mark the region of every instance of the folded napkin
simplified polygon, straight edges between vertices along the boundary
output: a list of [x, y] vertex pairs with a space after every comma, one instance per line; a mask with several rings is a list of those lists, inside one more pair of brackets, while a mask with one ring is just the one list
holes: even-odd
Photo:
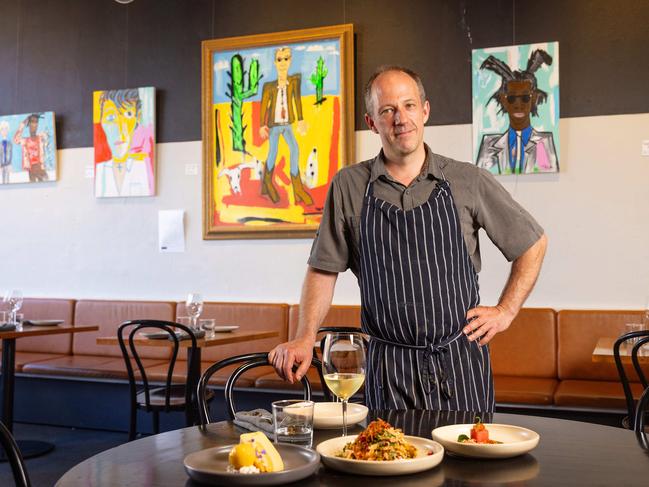
[[11, 323], [3, 323], [5, 324], [0, 324], [0, 331], [13, 331], [16, 329], [16, 325]]
[[233, 422], [238, 426], [251, 431], [261, 431], [268, 435], [274, 435], [273, 421], [273, 417], [271, 413], [263, 409], [255, 409], [250, 411], [242, 411], [235, 413], [235, 418]]

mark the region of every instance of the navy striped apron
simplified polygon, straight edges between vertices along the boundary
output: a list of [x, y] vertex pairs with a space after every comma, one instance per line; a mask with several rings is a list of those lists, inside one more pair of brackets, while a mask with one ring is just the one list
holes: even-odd
[[406, 211], [373, 196], [373, 182], [368, 183], [364, 199], [360, 228], [360, 279], [363, 331], [371, 337], [367, 360], [366, 402], [370, 409], [423, 409], [491, 412], [494, 408], [493, 383], [488, 347], [469, 341], [461, 331], [466, 323], [466, 312], [479, 304], [478, 278], [465, 245], [450, 186], [444, 178], [437, 186], [423, 205]]

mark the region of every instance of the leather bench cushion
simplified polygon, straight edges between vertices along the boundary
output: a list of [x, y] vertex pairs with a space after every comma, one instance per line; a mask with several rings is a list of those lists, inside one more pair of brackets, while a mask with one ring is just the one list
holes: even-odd
[[[604, 337], [617, 337], [625, 331], [625, 323], [642, 322], [642, 312], [629, 310], [624, 311], [608, 310], [561, 310], [558, 314], [557, 322], [558, 328], [558, 376], [560, 380], [572, 379], [576, 380], [619, 381], [619, 376], [614, 363], [596, 363], [592, 361], [592, 353], [599, 338]], [[632, 378], [636, 377], [631, 365], [626, 369]]]
[[[23, 367], [23, 372], [32, 374], [90, 378], [110, 378], [127, 379], [127, 374], [126, 369], [122, 358], [116, 358], [103, 356], [81, 355], [76, 355], [29, 363]], [[161, 359], [143, 359], [142, 362], [145, 367], [153, 366], [161, 363]], [[139, 375], [136, 368], [136, 375]]]
[[[622, 386], [619, 381], [601, 381], [579, 380], [565, 380], [560, 382], [555, 395], [555, 403], [557, 406], [572, 407], [586, 407], [620, 409], [626, 409], [626, 403]], [[631, 388], [636, 400], [642, 393], [642, 387], [640, 383], [631, 383]]]
[[[261, 375], [268, 373], [270, 367], [258, 367], [247, 372], [240, 377], [234, 387], [253, 387], [256, 379]], [[150, 381], [162, 382], [166, 381], [168, 370], [168, 364], [162, 364], [149, 367], [145, 367], [147, 376]], [[240, 364], [234, 364], [225, 367], [214, 374], [211, 378], [208, 384], [218, 386], [224, 386], [229, 377]], [[186, 381], [187, 367], [187, 360], [179, 360], [175, 363], [172, 379], [173, 383], [183, 383]], [[201, 374], [210, 366], [215, 362], [201, 362]]]
[[15, 372], [21, 372], [26, 364], [48, 360], [67, 357], [70, 355], [57, 354], [55, 353], [33, 352], [16, 352], [15, 363]]
[[[254, 385], [258, 388], [286, 390], [302, 390], [303, 387], [301, 382], [297, 382], [292, 384], [279, 377], [270, 367], [266, 370], [272, 370], [271, 372], [267, 372], [256, 380]], [[322, 391], [322, 384], [318, 372], [312, 366], [307, 373], [307, 377], [309, 380], [314, 391]]]
[[[332, 305], [329, 310], [323, 322], [322, 326], [339, 326], [356, 327], [360, 328], [361, 325], [360, 306], [356, 305]], [[296, 336], [299, 318], [299, 305], [291, 305], [289, 308], [288, 336], [291, 340]]]
[[546, 308], [523, 308], [505, 332], [497, 334], [490, 342], [491, 365], [494, 375], [514, 377], [557, 378], [557, 342], [555, 310]]
[[[19, 312], [24, 314], [25, 319], [29, 320], [36, 319], [61, 319], [68, 325], [73, 324], [75, 300], [66, 299], [54, 299], [24, 298], [22, 306]], [[72, 334], [66, 333], [66, 334], [19, 338], [16, 342], [16, 350], [27, 352], [38, 352], [68, 355], [72, 353]]]
[[[75, 315], [75, 325], [99, 325], [99, 330], [95, 332], [87, 332], [74, 334], [73, 341], [73, 353], [83, 355], [95, 355], [101, 357], [121, 357], [122, 355], [118, 345], [113, 346], [107, 345], [98, 345], [95, 339], [99, 337], [116, 337], [119, 325], [128, 320], [141, 319], [153, 319], [173, 322], [175, 318], [175, 302], [120, 301], [80, 300], [76, 302]], [[171, 347], [142, 347], [140, 354], [142, 358], [160, 359], [170, 357]]]
[[[284, 304], [260, 303], [243, 303], [209, 302], [204, 304], [201, 318], [214, 318], [216, 325], [238, 325], [240, 331], [269, 330], [277, 330], [280, 334], [276, 337], [249, 341], [221, 346], [215, 346], [203, 348], [201, 353], [203, 362], [215, 362], [233, 356], [247, 353], [260, 352], [268, 352], [278, 344], [287, 341], [288, 305]], [[178, 303], [177, 310], [177, 316], [186, 316], [185, 303]]]
[[551, 405], [554, 401], [553, 397], [559, 381], [555, 379], [511, 376], [494, 375], [494, 380], [495, 398], [497, 403], [515, 403], [520, 404]]

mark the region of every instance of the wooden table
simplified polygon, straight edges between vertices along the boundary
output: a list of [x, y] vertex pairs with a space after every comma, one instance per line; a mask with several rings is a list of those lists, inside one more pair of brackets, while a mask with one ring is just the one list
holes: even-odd
[[[191, 340], [180, 340], [178, 345], [182, 348], [188, 348], [188, 354], [187, 361], [189, 369], [188, 380], [188, 386], [192, 390], [196, 390], [201, 373], [200, 366], [202, 348], [217, 346], [263, 339], [268, 338], [273, 338], [279, 336], [279, 331], [263, 330], [244, 331], [240, 330], [229, 332], [217, 333], [212, 337], [205, 337], [196, 340], [197, 348], [194, 354], [189, 348], [191, 345]], [[165, 339], [151, 339], [143, 337], [134, 338], [134, 344], [142, 346], [167, 347], [173, 346], [173, 342]], [[198, 404], [194, 394], [192, 405], [187, 412], [187, 419], [188, 425], [193, 425], [198, 424], [199, 420]], [[118, 337], [99, 337], [95, 340], [98, 345], [119, 345]]]
[[[0, 338], [2, 342], [2, 420], [6, 427], [11, 431], [13, 427], [13, 409], [15, 382], [15, 364], [16, 340], [19, 338], [95, 331], [99, 330], [98, 326], [78, 326], [74, 327], [66, 324], [55, 326], [23, 326], [22, 330], [6, 331], [0, 331]], [[38, 441], [17, 441], [24, 458], [29, 458], [45, 454], [54, 448], [54, 444]], [[0, 461], [6, 460], [3, 450], [0, 454]]]
[[[614, 344], [617, 338], [604, 337], [599, 339], [592, 354], [592, 361], [600, 363], [615, 363], [613, 349]], [[630, 351], [625, 344], [620, 347], [620, 358], [623, 363], [631, 363]], [[641, 363], [649, 363], [649, 354], [647, 354], [647, 344], [643, 348], [644, 355], [638, 354], [638, 361]]]
[[[483, 460], [459, 458], [446, 455], [440, 466], [422, 473], [400, 477], [367, 477], [343, 474], [321, 466], [314, 475], [299, 482], [299, 486], [314, 487], [327, 486], [356, 487], [366, 482], [374, 487], [420, 487], [479, 485], [556, 486], [568, 485], [629, 486], [645, 486], [649, 475], [649, 461], [637, 443], [632, 431], [612, 427], [550, 418], [496, 413], [491, 419], [488, 415], [482, 417], [493, 422], [518, 425], [532, 429], [540, 434], [540, 444], [531, 453], [510, 459], [498, 460]], [[190, 453], [212, 447], [238, 443], [239, 434], [244, 431], [227, 422], [210, 424], [207, 428], [191, 427], [148, 437], [119, 446], [94, 456], [75, 466], [59, 479], [55, 487], [112, 487], [116, 485], [146, 487], [192, 487], [197, 485], [188, 478], [183, 465], [183, 458]], [[431, 430], [438, 426], [455, 423], [471, 423], [474, 413], [449, 414], [430, 411], [384, 411], [371, 413], [371, 417], [382, 417], [409, 434], [431, 438]], [[315, 444], [340, 434], [340, 430], [315, 430], [314, 437]], [[351, 434], [359, 432], [361, 427], [354, 427]]]

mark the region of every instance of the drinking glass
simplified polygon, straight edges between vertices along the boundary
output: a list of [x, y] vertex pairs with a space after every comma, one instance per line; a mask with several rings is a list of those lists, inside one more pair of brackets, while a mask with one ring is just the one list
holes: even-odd
[[188, 315], [192, 318], [192, 324], [191, 328], [194, 330], [198, 330], [197, 321], [202, 312], [203, 308], [203, 300], [201, 295], [196, 293], [190, 293], [186, 300], [186, 307]]
[[333, 394], [342, 400], [343, 422], [343, 436], [347, 436], [347, 400], [356, 393], [365, 380], [366, 360], [366, 355], [363, 337], [360, 333], [330, 333], [326, 335], [323, 353], [323, 371], [326, 384]]
[[199, 322], [199, 327], [200, 329], [205, 330], [207, 339], [208, 338], [212, 338], [216, 335], [214, 330], [215, 326], [215, 319], [211, 318], [207, 318], [205, 319], [200, 319]]
[[6, 292], [3, 298], [3, 302], [7, 305], [11, 313], [11, 322], [14, 323], [16, 322], [16, 315], [17, 311], [21, 308], [23, 301], [23, 296], [21, 290], [12, 290]]
[[295, 444], [311, 448], [313, 441], [313, 424], [314, 404], [312, 401], [296, 400], [280, 400], [272, 403], [273, 420], [274, 428], [274, 437], [275, 443], [288, 443]]

